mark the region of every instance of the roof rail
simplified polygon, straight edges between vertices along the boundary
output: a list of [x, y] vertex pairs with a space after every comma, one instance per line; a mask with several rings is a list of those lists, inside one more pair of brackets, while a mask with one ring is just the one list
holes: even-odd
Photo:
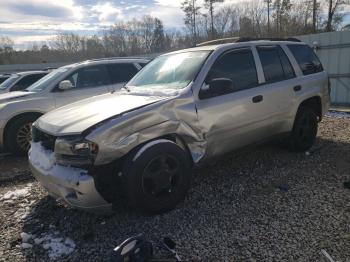
[[295, 38], [259, 38], [241, 37], [243, 38], [237, 37], [233, 37], [229, 38], [225, 38], [213, 40], [201, 43], [196, 45], [196, 47], [206, 46], [211, 45], [223, 44], [228, 43], [237, 43], [242, 42], [257, 41], [261, 40], [274, 41], [286, 41], [297, 42], [301, 42], [299, 39]]
[[90, 62], [95, 61], [95, 62], [99, 61], [103, 61], [117, 59], [123, 60], [124, 58], [124, 60], [129, 59], [138, 59], [149, 60], [152, 58], [146, 57], [105, 57], [107, 58], [102, 58], [92, 59], [86, 60]]
[[283, 41], [298, 42], [302, 42], [299, 39], [295, 38], [258, 38], [242, 37], [244, 38], [240, 38], [237, 42], [241, 42], [258, 41], [262, 40], [271, 41]]
[[213, 40], [204, 42], [196, 45], [196, 47], [206, 46], [211, 45], [221, 44], [228, 43], [232, 43], [236, 42], [241, 38], [237, 37], [233, 37], [229, 38], [225, 38]]

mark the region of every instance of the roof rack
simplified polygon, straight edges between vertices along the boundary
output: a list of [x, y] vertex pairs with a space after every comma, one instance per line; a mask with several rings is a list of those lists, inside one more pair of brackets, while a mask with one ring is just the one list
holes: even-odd
[[295, 38], [260, 38], [242, 37], [243, 38], [237, 37], [233, 37], [229, 38], [226, 38], [218, 39], [201, 43], [196, 45], [196, 47], [206, 46], [211, 45], [223, 44], [228, 43], [237, 43], [255, 41], [259, 41], [263, 40], [270, 41], [284, 41], [297, 42], [301, 42], [299, 39]]

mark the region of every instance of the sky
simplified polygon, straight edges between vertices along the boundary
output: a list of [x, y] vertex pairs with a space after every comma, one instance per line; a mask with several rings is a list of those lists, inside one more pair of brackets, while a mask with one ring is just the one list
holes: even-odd
[[12, 38], [16, 42], [16, 47], [21, 49], [31, 46], [33, 41], [42, 42], [53, 38], [57, 33], [62, 31], [73, 32], [84, 35], [91, 35], [109, 27], [116, 22], [140, 18], [145, 15], [151, 15], [162, 20], [167, 28], [179, 28], [183, 26], [183, 13], [180, 8], [182, 0], [0, 0], [0, 35]]
[[[166, 28], [175, 28], [180, 29], [184, 26], [183, 21], [183, 13], [180, 7], [183, 0], [0, 0], [0, 36], [7, 36], [14, 40], [16, 49], [22, 49], [31, 48], [34, 42], [43, 43], [50, 40], [59, 32], [73, 32], [82, 35], [92, 35], [110, 27], [110, 26], [119, 21], [128, 21], [134, 18], [138, 19], [146, 15], [157, 17], [162, 20]], [[247, 0], [226, 0], [225, 3], [241, 2]]]

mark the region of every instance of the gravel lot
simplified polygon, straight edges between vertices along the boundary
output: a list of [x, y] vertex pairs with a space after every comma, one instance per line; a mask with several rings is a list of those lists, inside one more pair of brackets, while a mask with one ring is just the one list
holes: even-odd
[[[195, 261], [321, 261], [325, 258], [320, 253], [323, 248], [337, 261], [350, 261], [350, 189], [344, 188], [343, 183], [350, 180], [350, 118], [334, 117], [325, 117], [320, 129], [317, 143], [309, 154], [297, 154], [288, 152], [283, 148], [273, 143], [261, 145], [229, 154], [218, 162], [209, 166], [194, 170], [195, 175], [192, 188], [186, 201], [175, 210], [167, 214], [156, 216], [149, 216], [130, 210], [122, 204], [117, 208], [114, 215], [101, 217], [74, 210], [57, 203], [49, 197], [29, 173], [24, 159], [6, 157], [0, 160], [0, 261], [46, 261], [50, 259], [64, 261], [105, 261], [113, 247], [129, 236], [142, 232], [155, 243], [165, 236], [170, 236], [177, 242], [180, 255], [183, 259]], [[9, 174], [17, 174], [16, 178], [10, 178]]]

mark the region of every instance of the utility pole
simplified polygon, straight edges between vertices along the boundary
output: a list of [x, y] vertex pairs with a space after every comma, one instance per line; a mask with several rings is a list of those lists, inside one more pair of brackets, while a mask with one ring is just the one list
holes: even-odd
[[317, 12], [317, 0], [313, 0], [313, 33], [316, 33], [317, 28], [316, 28]]

